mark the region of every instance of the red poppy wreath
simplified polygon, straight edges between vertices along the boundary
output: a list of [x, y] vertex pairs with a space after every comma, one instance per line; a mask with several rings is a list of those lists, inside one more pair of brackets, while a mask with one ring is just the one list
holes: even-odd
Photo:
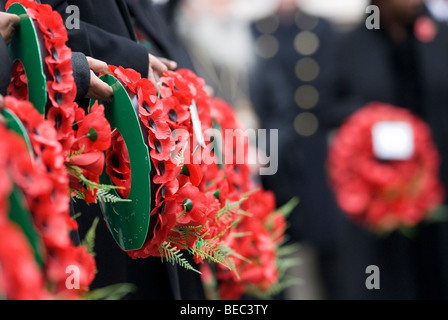
[[[440, 158], [436, 147], [433, 142], [430, 128], [420, 119], [407, 110], [383, 103], [371, 103], [353, 114], [341, 127], [335, 136], [329, 151], [328, 163], [329, 181], [341, 209], [347, 214], [350, 219], [377, 233], [392, 231], [403, 228], [413, 227], [429, 217], [442, 203], [444, 199], [444, 190], [439, 179]], [[395, 152], [407, 144], [405, 139], [410, 140], [411, 149], [401, 151], [407, 153], [406, 157], [384, 158], [380, 155], [387, 150], [387, 144], [397, 138], [401, 132], [395, 130], [395, 135], [385, 136], [385, 147], [378, 148], [379, 142], [375, 144], [374, 133], [379, 128], [378, 124], [397, 124], [409, 128], [411, 139], [405, 135], [390, 151]]]
[[[48, 100], [44, 117], [55, 127], [57, 140], [62, 144], [65, 165], [70, 175], [71, 194], [84, 199], [89, 203], [97, 202], [97, 192], [100, 187], [99, 178], [103, 170], [105, 160], [103, 151], [109, 148], [111, 139], [111, 133], [110, 126], [104, 116], [104, 110], [102, 105], [95, 106], [90, 114], [85, 114], [84, 110], [75, 103], [76, 91], [76, 86], [74, 81], [71, 61], [72, 51], [66, 44], [68, 37], [62, 17], [48, 5], [43, 4], [30, 0], [9, 0], [6, 5], [6, 9], [14, 3], [19, 3], [26, 8], [27, 15], [38, 25], [38, 31], [43, 39], [43, 47], [46, 76], [46, 83]], [[21, 100], [28, 100], [28, 79], [23, 66], [20, 60], [16, 60], [13, 69], [11, 83], [7, 94]]]
[[[10, 193], [12, 186], [16, 185], [24, 195], [25, 205], [31, 214], [32, 221], [43, 244], [43, 269], [41, 273], [35, 271], [34, 263], [27, 262], [29, 253], [25, 245], [20, 245], [23, 241], [18, 242], [16, 247], [11, 245], [11, 249], [21, 250], [15, 253], [17, 261], [27, 265], [14, 265], [17, 270], [29, 269], [30, 273], [25, 272], [20, 276], [26, 279], [26, 285], [37, 287], [28, 293], [36, 298], [46, 298], [77, 299], [81, 293], [86, 293], [95, 275], [95, 261], [84, 246], [75, 246], [69, 236], [70, 231], [77, 229], [77, 223], [70, 217], [69, 206], [69, 178], [64, 163], [63, 149], [57, 138], [57, 133], [50, 121], [44, 120], [32, 104], [27, 101], [20, 101], [12, 97], [5, 97], [4, 101], [7, 109], [17, 116], [27, 131], [32, 148], [31, 154], [24, 141], [1, 126], [2, 133], [1, 146], [2, 153], [1, 162], [2, 189], [1, 194], [2, 200]], [[71, 290], [66, 285], [67, 274], [66, 269], [70, 265], [77, 266], [80, 272], [80, 285], [78, 290]], [[5, 229], [8, 225], [6, 215], [8, 201], [1, 201], [1, 221], [6, 222]], [[26, 293], [20, 293], [23, 288], [26, 292], [27, 288], [15, 287], [16, 293], [12, 292], [11, 299], [27, 298]], [[13, 281], [16, 277], [4, 277], [3, 282]], [[2, 269], [12, 261], [0, 262]], [[7, 286], [5, 295], [10, 298], [9, 290]], [[2, 247], [7, 243], [12, 241], [2, 242]], [[20, 235], [14, 235], [18, 240]]]
[[[136, 102], [143, 135], [148, 146], [151, 164], [151, 196], [150, 223], [145, 243], [137, 250], [126, 251], [133, 259], [155, 256], [198, 272], [182, 254], [187, 251], [204, 272], [210, 266], [219, 285], [213, 289], [218, 297], [238, 298], [246, 292], [265, 296], [282, 286], [281, 281], [284, 272], [278, 264], [282, 257], [280, 248], [285, 230], [285, 211], [275, 209], [275, 198], [271, 193], [263, 191], [252, 179], [249, 164], [236, 158], [240, 149], [247, 155], [248, 139], [235, 137], [216, 139], [207, 132], [212, 129], [237, 131], [240, 127], [231, 106], [219, 99], [210, 97], [204, 89], [205, 81], [189, 70], [167, 71], [160, 80], [158, 88], [134, 70], [110, 66], [111, 73], [124, 86], [132, 101]], [[24, 114], [26, 108], [12, 108], [29, 128], [34, 128], [32, 124], [44, 121], [45, 134], [33, 134], [33, 149], [39, 155], [45, 151], [46, 160], [51, 149], [36, 150], [43, 143], [59, 143], [61, 157], [53, 155], [58, 170], [65, 169], [65, 175], [60, 175], [61, 188], [54, 187], [56, 192], [66, 192], [64, 202], [70, 193], [94, 203], [104, 195], [98, 188], [117, 188], [118, 195], [127, 200], [131, 186], [131, 164], [125, 141], [118, 130], [112, 130], [104, 115], [104, 105], [93, 103], [88, 114], [73, 101], [76, 95], [70, 61], [71, 51], [65, 44], [67, 36], [61, 17], [48, 6], [29, 0], [9, 0], [7, 6], [17, 1], [26, 7], [28, 14], [37, 24], [45, 42], [45, 61], [48, 71], [47, 77], [48, 105], [43, 119], [37, 112]], [[16, 62], [9, 94], [24, 100], [28, 99], [28, 79], [22, 65]], [[82, 251], [75, 258], [86, 262], [83, 288], [88, 287], [92, 268]], [[104, 163], [114, 186], [99, 185], [99, 176], [103, 173]], [[66, 265], [61, 263], [48, 271], [54, 281], [62, 281], [59, 266]], [[63, 258], [72, 261], [72, 255], [62, 250], [55, 250]], [[52, 218], [45, 222], [50, 225], [61, 221]], [[70, 190], [67, 183], [63, 189], [62, 179], [69, 180]], [[50, 239], [63, 241], [65, 236]], [[51, 249], [50, 259], [57, 256]], [[227, 164], [221, 159], [231, 159]]]
[[[129, 251], [129, 255], [135, 258], [144, 258], [151, 256], [177, 259], [173, 252], [183, 249], [191, 250], [197, 262], [209, 257], [230, 267], [226, 257], [220, 253], [217, 244], [220, 235], [226, 233], [229, 223], [223, 221], [226, 216], [219, 217], [217, 213], [221, 208], [218, 198], [212, 191], [204, 192], [202, 187], [205, 168], [204, 164], [192, 160], [200, 154], [201, 148], [197, 145], [190, 108], [194, 99], [201, 124], [200, 130], [211, 126], [209, 99], [203, 88], [205, 83], [190, 71], [166, 72], [161, 79], [160, 91], [149, 81], [133, 70], [120, 67], [110, 66], [111, 72], [123, 84], [130, 94], [137, 97], [139, 116], [148, 143], [152, 165], [152, 196], [151, 221], [148, 239], [141, 249]], [[106, 153], [107, 171], [114, 183], [125, 187], [121, 195], [129, 194], [130, 182], [125, 178], [130, 176], [129, 157], [121, 136], [118, 132], [114, 132], [111, 148]], [[220, 224], [220, 229], [212, 229], [210, 224]]]
[[[0, 150], [2, 150], [2, 156], [0, 159], [0, 241], [2, 245], [0, 247], [0, 264], [1, 268], [0, 277], [0, 297], [7, 299], [40, 299], [45, 298], [48, 294], [44, 288], [44, 277], [33, 255], [33, 250], [24, 233], [18, 225], [11, 221], [9, 217], [10, 201], [9, 196], [13, 192], [14, 184], [14, 174], [25, 172], [21, 167], [27, 167], [31, 165], [30, 163], [24, 164], [24, 159], [31, 159], [25, 143], [18, 135], [9, 130], [2, 124], [0, 127]], [[26, 273], [27, 277], [22, 276]], [[12, 169], [14, 165], [15, 170]]]
[[[204, 274], [204, 282], [209, 283], [212, 276], [221, 285], [212, 289], [219, 297], [236, 299], [249, 292], [267, 296], [283, 277], [278, 270], [279, 248], [282, 244], [286, 227], [285, 219], [286, 213], [275, 209], [275, 198], [272, 193], [263, 191], [253, 182], [248, 162], [239, 163], [235, 161], [221, 162], [218, 158], [235, 160], [236, 149], [241, 148], [248, 150], [247, 136], [226, 144], [226, 136], [216, 140], [206, 132], [210, 129], [219, 127], [220, 131], [241, 129], [231, 106], [221, 99], [210, 97], [204, 89], [205, 81], [188, 69], [164, 72], [158, 89], [149, 81], [133, 70], [110, 66], [111, 72], [125, 87], [131, 96], [137, 97], [139, 116], [149, 147], [152, 166], [152, 195], [151, 222], [147, 240], [140, 250], [127, 251], [132, 258], [145, 258], [149, 256], [157, 256], [192, 270], [192, 265], [182, 257], [182, 250], [189, 252]], [[114, 183], [126, 187], [121, 196], [128, 194], [130, 170], [129, 157], [121, 135], [114, 131], [111, 148], [106, 152], [107, 171]], [[209, 265], [217, 272], [211, 276]], [[220, 145], [215, 144], [217, 140], [221, 141]]]

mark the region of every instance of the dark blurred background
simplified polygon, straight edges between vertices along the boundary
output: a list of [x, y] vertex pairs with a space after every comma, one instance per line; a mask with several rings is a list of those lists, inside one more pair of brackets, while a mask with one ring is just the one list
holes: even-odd
[[[215, 95], [224, 99], [233, 106], [245, 128], [279, 129], [278, 154], [279, 171], [273, 176], [257, 176], [256, 167], [253, 174], [266, 188], [275, 192], [279, 206], [298, 196], [300, 203], [289, 218], [289, 238], [301, 245], [297, 257], [302, 262], [290, 272], [301, 278], [303, 283], [287, 290], [283, 299], [448, 299], [448, 228], [445, 222], [420, 228], [417, 236], [410, 238], [397, 233], [383, 239], [348, 221], [340, 210], [328, 185], [325, 165], [332, 135], [349, 115], [371, 101], [380, 101], [407, 108], [427, 122], [433, 130], [435, 140], [442, 158], [441, 180], [445, 183], [447, 179], [445, 162], [448, 154], [448, 94], [448, 34], [446, 23], [448, 19], [448, 1], [440, 0], [178, 0], [158, 1], [159, 7], [175, 34], [185, 46], [196, 71], [213, 90]], [[366, 267], [376, 264], [381, 272], [381, 289], [369, 290], [365, 287]], [[368, 5], [376, 5], [381, 9], [379, 29], [369, 30], [365, 24], [372, 11], [365, 12]], [[417, 23], [421, 17], [429, 18], [424, 25]]]

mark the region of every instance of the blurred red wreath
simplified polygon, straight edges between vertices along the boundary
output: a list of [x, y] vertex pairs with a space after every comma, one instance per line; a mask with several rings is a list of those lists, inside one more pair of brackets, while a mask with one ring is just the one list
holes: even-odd
[[[10, 203], [9, 199], [10, 195], [13, 191], [15, 180], [14, 176], [26, 172], [28, 167], [31, 167], [31, 159], [30, 154], [23, 139], [16, 134], [10, 131], [2, 124], [0, 124], [0, 149], [2, 153], [0, 160], [0, 241], [0, 264], [1, 268], [0, 277], [0, 296], [4, 299], [44, 299], [50, 294], [45, 290], [44, 283], [44, 277], [34, 257], [33, 250], [22, 229], [9, 218]], [[34, 179], [37, 175], [32, 176]], [[22, 276], [26, 273], [26, 277]]]
[[[444, 199], [444, 190], [439, 178], [440, 157], [431, 136], [431, 131], [426, 123], [407, 110], [383, 103], [371, 103], [353, 114], [340, 128], [336, 134], [329, 149], [329, 155], [327, 164], [330, 185], [336, 196], [336, 200], [343, 212], [347, 214], [349, 218], [375, 232], [393, 231], [403, 227], [413, 227], [431, 216], [431, 213], [441, 205]], [[373, 142], [372, 131], [375, 124], [383, 121], [404, 122], [412, 128], [414, 148], [411, 156], [407, 159], [383, 160], [375, 155]]]
[[[27, 130], [33, 150], [28, 150], [23, 140], [0, 125], [2, 140], [0, 147], [2, 154], [0, 162], [0, 175], [2, 182], [1, 192], [0, 221], [6, 223], [2, 226], [9, 230], [12, 238], [8, 239], [4, 234], [2, 246], [14, 239], [18, 241], [16, 246], [8, 245], [11, 250], [17, 250], [10, 253], [9, 257], [14, 256], [14, 260], [8, 261], [8, 256], [3, 262], [0, 252], [0, 264], [3, 270], [6, 266], [29, 271], [17, 276], [6, 277], [2, 280], [6, 286], [5, 292], [0, 292], [10, 299], [25, 299], [31, 297], [38, 299], [46, 299], [51, 297], [66, 299], [78, 299], [80, 294], [87, 292], [95, 276], [96, 263], [93, 257], [84, 246], [75, 246], [70, 239], [69, 233], [78, 228], [76, 221], [70, 217], [69, 202], [69, 178], [64, 163], [63, 148], [57, 140], [57, 133], [49, 121], [44, 120], [32, 104], [27, 101], [20, 101], [12, 97], [5, 97], [5, 106], [20, 119], [22, 123]], [[11, 191], [13, 185], [17, 186], [23, 193], [25, 200], [24, 206], [31, 212], [33, 224], [42, 240], [44, 265], [42, 274], [35, 274], [34, 262], [29, 261], [29, 249], [26, 245], [22, 245], [21, 237], [14, 231], [11, 222], [7, 220], [8, 202], [5, 198]], [[70, 290], [66, 285], [66, 267], [74, 264], [80, 271], [80, 290]], [[14, 288], [9, 286], [7, 281], [17, 281], [24, 281], [24, 283], [17, 282]], [[31, 290], [31, 285], [42, 286], [36, 287], [27, 296], [25, 291]], [[17, 264], [13, 267], [10, 262], [15, 260]]]

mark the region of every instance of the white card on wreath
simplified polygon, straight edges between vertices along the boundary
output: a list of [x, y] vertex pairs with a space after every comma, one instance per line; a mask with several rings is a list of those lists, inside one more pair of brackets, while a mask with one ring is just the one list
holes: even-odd
[[414, 150], [414, 137], [413, 130], [410, 124], [406, 122], [396, 121], [380, 121], [375, 124], [372, 129], [373, 154], [379, 159], [384, 160], [407, 160], [412, 157]]

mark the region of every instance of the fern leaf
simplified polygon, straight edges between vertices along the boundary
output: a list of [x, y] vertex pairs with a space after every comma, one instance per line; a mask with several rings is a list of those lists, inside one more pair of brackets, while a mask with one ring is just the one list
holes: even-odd
[[197, 239], [195, 248], [188, 248], [193, 255], [197, 255], [203, 259], [217, 263], [222, 265], [226, 267], [231, 270], [235, 270], [233, 264], [228, 261], [227, 257], [223, 255], [218, 246], [216, 240], [211, 240]]
[[277, 263], [277, 268], [278, 272], [280, 275], [284, 275], [289, 268], [300, 265], [302, 261], [298, 258], [284, 258], [286, 259], [281, 259], [277, 260], [276, 265]]
[[240, 204], [247, 199], [245, 198], [241, 198], [240, 200], [231, 203], [229, 200], [226, 200], [224, 207], [223, 207], [216, 213], [216, 217], [220, 219], [222, 215], [228, 216], [226, 217], [231, 217], [234, 209], [239, 209]]
[[250, 236], [254, 233], [252, 231], [248, 231], [246, 232], [234, 232], [230, 233], [230, 237], [231, 236], [235, 238], [238, 238]]
[[274, 284], [265, 292], [260, 292], [259, 288], [253, 287], [249, 287], [248, 292], [249, 294], [254, 296], [260, 299], [271, 299], [276, 295], [277, 295], [288, 288], [292, 286], [299, 285], [303, 284], [303, 280], [299, 278], [287, 277], [289, 278], [286, 278], [281, 281]]
[[111, 285], [106, 287], [93, 290], [81, 296], [83, 300], [121, 300], [125, 296], [130, 293], [135, 292], [137, 288], [134, 284], [130, 283], [122, 283], [118, 284]]
[[280, 256], [280, 257], [289, 255], [295, 253], [300, 249], [300, 245], [296, 243], [291, 243], [291, 244], [280, 246], [278, 250], [277, 251], [277, 255]]
[[99, 189], [97, 193], [97, 201], [100, 201], [106, 203], [128, 202], [129, 202], [133, 201], [129, 199], [124, 199], [119, 196], [113, 194], [103, 189]]
[[225, 244], [221, 244], [220, 246], [220, 250], [222, 251], [225, 256], [233, 256], [247, 263], [251, 263], [251, 260], [248, 259], [235, 251], [226, 245]]
[[85, 148], [84, 144], [79, 150], [75, 151], [70, 151], [70, 152], [68, 156], [70, 158], [81, 155], [84, 151]]
[[233, 228], [240, 223], [241, 219], [239, 218], [237, 219], [236, 219], [228, 226], [212, 239], [218, 239], [222, 237], [227, 231]]
[[[231, 270], [235, 270], [234, 269], [233, 265], [229, 262], [227, 258], [221, 251], [218, 245], [218, 241], [221, 234], [213, 238], [205, 239], [210, 230], [208, 228], [204, 233], [205, 226], [199, 226], [191, 228], [185, 227], [177, 228], [176, 230], [179, 234], [181, 239], [178, 241], [171, 239], [170, 241], [177, 244], [186, 249], [194, 256], [197, 256], [203, 259], [217, 263], [221, 264]], [[195, 246], [192, 248], [186, 247], [185, 243], [189, 243], [192, 238], [196, 238]]]
[[298, 197], [293, 197], [292, 199], [288, 201], [288, 202], [278, 209], [276, 210], [282, 214], [284, 218], [287, 218], [299, 203], [300, 201]]
[[66, 166], [66, 168], [69, 174], [78, 179], [81, 184], [87, 189], [91, 191], [95, 189], [109, 190], [118, 189], [124, 189], [124, 187], [114, 186], [116, 185], [111, 185], [99, 184], [92, 181], [91, 181], [84, 176], [82, 172], [82, 169], [76, 166]]
[[94, 248], [95, 242], [96, 229], [99, 221], [99, 217], [96, 217], [93, 222], [92, 225], [87, 232], [85, 237], [82, 242], [82, 245], [85, 246], [89, 254], [92, 254], [90, 255], [95, 256]]
[[182, 149], [175, 155], [174, 159], [177, 166], [178, 167], [183, 167], [184, 165], [184, 156], [188, 143], [188, 141], [187, 141]]
[[159, 248], [160, 255], [161, 253], [162, 260], [165, 259], [169, 262], [173, 264], [177, 264], [182, 267], [188, 270], [194, 271], [195, 272], [201, 274], [201, 272], [197, 270], [184, 258], [180, 248], [179, 250], [178, 248], [171, 246], [170, 242], [164, 241]]

